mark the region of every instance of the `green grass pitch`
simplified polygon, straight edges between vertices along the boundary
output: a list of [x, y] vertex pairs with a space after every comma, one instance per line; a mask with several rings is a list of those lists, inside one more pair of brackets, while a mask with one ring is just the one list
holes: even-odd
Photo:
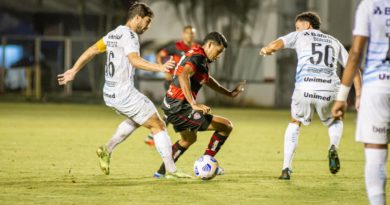
[[[336, 176], [331, 175], [328, 169], [327, 152], [329, 141], [326, 128], [316, 118], [311, 126], [302, 128], [298, 148], [293, 165], [294, 171], [291, 181], [281, 181], [277, 179], [281, 171], [283, 156], [283, 136], [290, 115], [288, 110], [241, 109], [213, 109], [212, 114], [225, 116], [233, 122], [234, 128], [232, 135], [216, 157], [227, 173], [210, 181], [190, 180], [175, 181], [165, 180], [156, 180], [151, 177], [161, 162], [155, 149], [146, 146], [143, 141], [147, 133], [146, 129], [140, 128], [114, 151], [111, 166], [111, 175], [106, 176], [101, 173], [95, 151], [99, 145], [105, 144], [123, 118], [103, 105], [87, 105], [0, 103], [0, 204], [188, 204], [328, 204], [367, 204], [363, 173], [364, 160], [363, 146], [354, 141], [355, 114], [348, 113], [345, 123], [345, 132], [340, 146], [341, 170]], [[194, 161], [202, 154], [212, 133], [207, 132], [199, 134], [198, 140], [178, 162], [178, 167], [191, 174]], [[173, 142], [179, 137], [169, 127]]]

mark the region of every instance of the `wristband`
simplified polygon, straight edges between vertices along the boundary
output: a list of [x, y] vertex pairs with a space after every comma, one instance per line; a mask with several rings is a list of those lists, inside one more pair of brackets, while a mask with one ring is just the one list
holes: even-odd
[[345, 102], [347, 100], [349, 92], [351, 88], [351, 87], [346, 86], [342, 84], [341, 85], [337, 94], [336, 101], [343, 101]]

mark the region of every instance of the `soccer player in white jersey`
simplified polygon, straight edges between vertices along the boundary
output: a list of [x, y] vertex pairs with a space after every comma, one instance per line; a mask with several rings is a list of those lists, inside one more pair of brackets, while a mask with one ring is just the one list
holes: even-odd
[[382, 205], [386, 204], [386, 168], [388, 152], [388, 144], [390, 141], [390, 47], [390, 0], [363, 0], [357, 8], [353, 33], [353, 40], [348, 61], [337, 98], [332, 110], [334, 117], [341, 117], [344, 113], [346, 103], [346, 99], [352, 83], [352, 78], [357, 71], [361, 64], [364, 52], [366, 52], [366, 57], [363, 75], [363, 82], [361, 99], [356, 132], [356, 140], [360, 142], [364, 143], [366, 163], [365, 166], [365, 179], [368, 198], [371, 205]]
[[[285, 48], [296, 49], [298, 60], [296, 75], [295, 89], [292, 97], [291, 110], [292, 121], [287, 127], [284, 138], [284, 160], [282, 169], [282, 173], [279, 179], [289, 180], [292, 169], [292, 161], [298, 142], [299, 131], [301, 124], [305, 125], [309, 125], [312, 119], [313, 113], [316, 111], [323, 124], [328, 127], [330, 141], [330, 145], [328, 153], [330, 173], [335, 174], [340, 170], [340, 162], [337, 151], [343, 131], [343, 123], [340, 117], [334, 119], [331, 114], [331, 106], [335, 98], [340, 83], [340, 79], [337, 74], [337, 62], [345, 65], [348, 57], [348, 53], [340, 42], [335, 38], [330, 35], [322, 33], [319, 29], [321, 24], [319, 16], [313, 12], [305, 12], [298, 15], [295, 20], [296, 31], [290, 33], [275, 40], [260, 50], [260, 55], [270, 55], [279, 50]], [[356, 80], [357, 96], [360, 96], [360, 79], [358, 75]]]
[[98, 54], [106, 52], [107, 56], [107, 62], [105, 66], [105, 82], [103, 90], [104, 100], [106, 105], [127, 118], [119, 126], [109, 142], [105, 145], [98, 148], [97, 153], [100, 160], [100, 166], [103, 172], [108, 175], [110, 171], [109, 165], [112, 151], [118, 144], [122, 142], [136, 129], [141, 125], [151, 130], [154, 135], [155, 144], [158, 152], [161, 156], [166, 167], [169, 172], [168, 176], [175, 178], [189, 177], [189, 175], [177, 171], [172, 156], [172, 147], [170, 138], [167, 133], [165, 125], [152, 102], [135, 88], [133, 80], [135, 68], [157, 72], [166, 72], [175, 65], [171, 60], [162, 65], [149, 62], [140, 57], [140, 48], [138, 36], [146, 31], [150, 26], [153, 15], [153, 11], [146, 4], [140, 3], [136, 3], [130, 7], [126, 24], [117, 27], [85, 51], [78, 59], [73, 67], [57, 77], [60, 85], [64, 85], [73, 80], [76, 74], [91, 60]]

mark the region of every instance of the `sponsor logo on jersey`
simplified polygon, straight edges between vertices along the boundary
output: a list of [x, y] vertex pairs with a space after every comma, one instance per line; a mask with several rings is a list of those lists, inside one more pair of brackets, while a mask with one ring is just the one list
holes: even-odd
[[374, 9], [374, 15], [382, 15], [382, 14], [386, 15], [390, 15], [390, 7], [386, 7], [382, 8], [378, 6]]
[[322, 100], [329, 101], [331, 100], [331, 96], [325, 96], [319, 95], [316, 93], [314, 93], [304, 92], [304, 97], [309, 98]]
[[390, 75], [383, 73], [381, 74], [379, 74], [379, 79], [382, 80], [390, 80]]
[[108, 36], [109, 39], [113, 39], [118, 40], [122, 38], [123, 34], [119, 35], [120, 34], [112, 34]]
[[313, 77], [306, 77], [302, 80], [304, 80], [304, 82], [309, 82], [322, 83], [326, 83], [331, 84], [332, 82], [332, 80], [330, 79], [325, 79]]
[[333, 69], [327, 68], [309, 68], [305, 70], [309, 73], [314, 73], [319, 74], [321, 73], [329, 75], [327, 76], [332, 76], [333, 74]]

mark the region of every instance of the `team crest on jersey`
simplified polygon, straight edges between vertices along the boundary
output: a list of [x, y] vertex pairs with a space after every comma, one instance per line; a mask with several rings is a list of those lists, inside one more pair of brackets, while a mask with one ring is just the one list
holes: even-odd
[[193, 115], [193, 119], [197, 120], [201, 118], [201, 115], [197, 112], [196, 111]]

